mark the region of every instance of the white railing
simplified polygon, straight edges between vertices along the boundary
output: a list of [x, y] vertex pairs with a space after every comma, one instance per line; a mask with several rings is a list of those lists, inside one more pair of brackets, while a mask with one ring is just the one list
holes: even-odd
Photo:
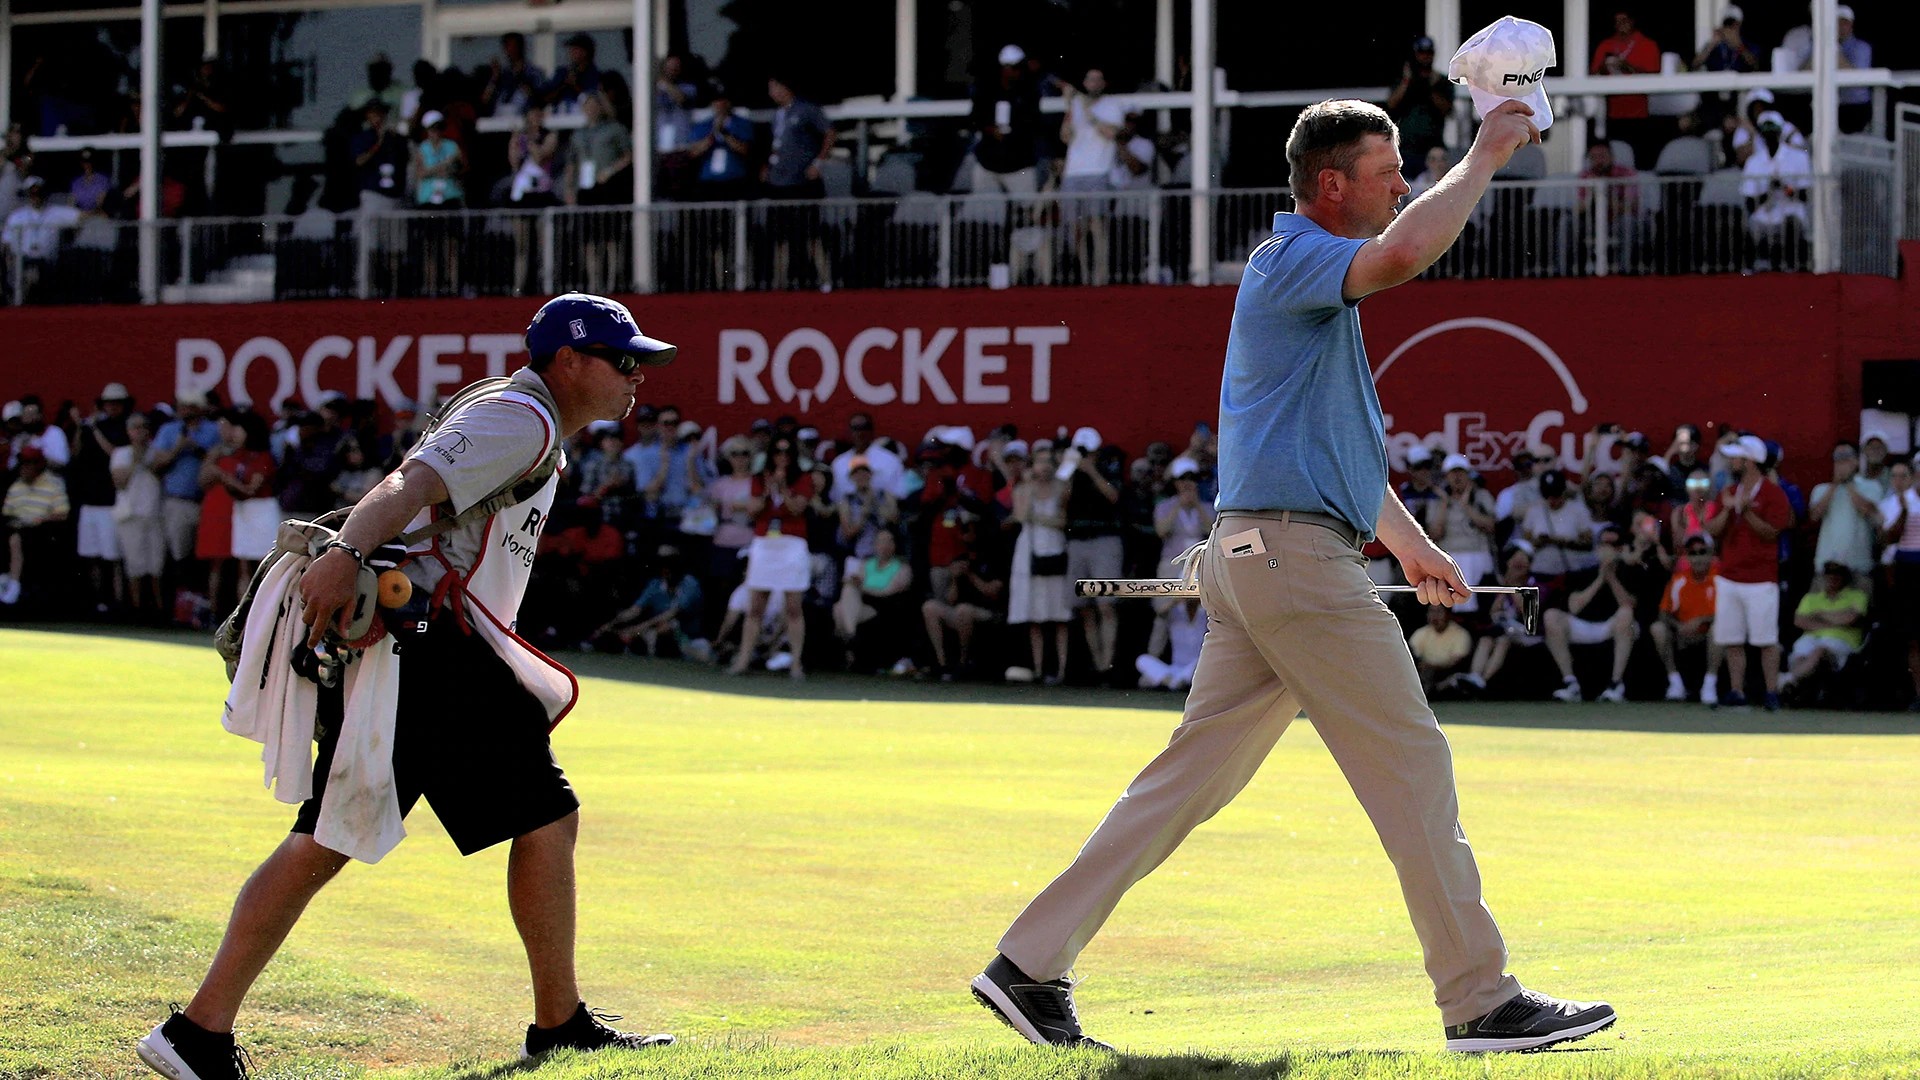
[[1894, 126], [1896, 179], [1901, 197], [1894, 201], [1897, 217], [1895, 235], [1904, 240], [1920, 239], [1920, 105], [1902, 104], [1897, 110]]
[[[1188, 280], [1192, 191], [1145, 191], [1033, 196], [911, 194], [897, 198], [665, 203], [643, 208], [619, 207], [186, 219], [155, 224], [160, 303], [343, 297], [538, 295], [579, 288], [610, 292], [642, 291], [635, 268], [651, 269], [650, 292], [698, 292], [870, 287], [988, 287], [1174, 283]], [[1438, 278], [1572, 277], [1809, 270], [1817, 220], [1809, 194], [1831, 180], [1812, 181], [1789, 195], [1731, 169], [1703, 175], [1594, 180], [1566, 178], [1495, 182], [1453, 248], [1427, 273]], [[12, 303], [137, 302], [138, 223], [94, 219], [64, 234], [44, 259], [7, 251], [5, 297]], [[1836, 200], [1843, 270], [1888, 275], [1895, 273], [1895, 163], [1890, 146], [1881, 155], [1841, 161]], [[1236, 282], [1245, 258], [1271, 231], [1273, 215], [1292, 206], [1283, 188], [1200, 193], [1210, 201], [1214, 283]], [[635, 259], [635, 238], [648, 238], [645, 259]]]

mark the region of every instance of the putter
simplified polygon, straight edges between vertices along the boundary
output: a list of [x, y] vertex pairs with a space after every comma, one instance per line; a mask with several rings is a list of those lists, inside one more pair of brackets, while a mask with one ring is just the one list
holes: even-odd
[[[1199, 597], [1200, 589], [1197, 583], [1179, 578], [1137, 579], [1082, 579], [1075, 582], [1075, 594], [1081, 597], [1154, 598], [1165, 597]], [[1528, 634], [1538, 634], [1540, 597], [1538, 588], [1533, 586], [1480, 586], [1472, 589], [1473, 593], [1495, 595], [1511, 595], [1516, 597], [1523, 625]], [[1376, 585], [1376, 591], [1411, 593], [1417, 591], [1412, 585]]]

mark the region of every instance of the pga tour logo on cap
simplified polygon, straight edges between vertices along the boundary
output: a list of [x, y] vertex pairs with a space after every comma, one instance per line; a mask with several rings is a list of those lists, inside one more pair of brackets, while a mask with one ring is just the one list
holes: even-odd
[[583, 319], [574, 319], [569, 322], [569, 327], [571, 335], [574, 340], [579, 340], [584, 339], [587, 335], [585, 324]]
[[1557, 66], [1557, 54], [1551, 32], [1537, 23], [1506, 15], [1470, 37], [1453, 56], [1448, 69], [1449, 80], [1469, 87], [1477, 115], [1482, 118], [1507, 100], [1519, 100], [1531, 107], [1533, 124], [1544, 132], [1554, 121], [1543, 83], [1546, 69]]

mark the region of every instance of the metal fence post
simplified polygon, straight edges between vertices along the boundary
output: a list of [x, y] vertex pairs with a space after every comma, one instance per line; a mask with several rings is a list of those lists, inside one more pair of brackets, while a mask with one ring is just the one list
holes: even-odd
[[354, 286], [355, 294], [359, 299], [370, 299], [372, 290], [371, 278], [372, 246], [369, 235], [373, 226], [370, 215], [363, 211], [357, 216], [352, 233], [354, 238], [355, 280]]
[[1161, 193], [1155, 189], [1147, 200], [1147, 256], [1145, 262], [1147, 282], [1158, 284], [1162, 281], [1161, 246], [1161, 236], [1163, 216], [1163, 198]]
[[940, 200], [940, 211], [937, 232], [937, 283], [940, 288], [950, 288], [952, 284], [953, 226], [956, 204], [953, 196], [942, 196]]
[[1593, 244], [1595, 276], [1600, 277], [1608, 276], [1609, 268], [1610, 202], [1616, 180], [1602, 180], [1595, 191], [1593, 220], [1594, 230]]
[[631, 229], [633, 238], [632, 259], [632, 291], [636, 293], [651, 293], [657, 290], [655, 275], [654, 230], [653, 226], [654, 210], [651, 204], [636, 204], [632, 209]]
[[732, 260], [734, 280], [733, 291], [745, 291], [749, 285], [748, 260], [748, 203], [742, 199], [733, 203]]
[[555, 255], [556, 251], [555, 232], [558, 208], [548, 207], [541, 210], [538, 222], [541, 268], [542, 294], [550, 296], [555, 294]]
[[192, 284], [191, 257], [193, 230], [191, 222], [180, 220], [175, 226], [180, 238], [180, 270], [179, 283], [183, 289]]
[[24, 306], [25, 302], [24, 257], [17, 249], [8, 253], [11, 262], [12, 288], [12, 302], [15, 307]]

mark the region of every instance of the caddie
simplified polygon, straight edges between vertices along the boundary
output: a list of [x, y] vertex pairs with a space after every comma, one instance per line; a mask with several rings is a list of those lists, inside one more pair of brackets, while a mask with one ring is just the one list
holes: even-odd
[[[316, 894], [349, 862], [349, 854], [320, 843], [315, 832], [370, 862], [399, 839], [398, 820], [424, 795], [463, 856], [509, 841], [507, 899], [531, 969], [535, 1013], [520, 1050], [524, 1058], [554, 1050], [670, 1045], [674, 1037], [617, 1032], [582, 1001], [575, 974], [575, 848], [579, 803], [550, 746], [549, 731], [578, 699], [572, 675], [519, 638], [513, 626], [558, 481], [565, 439], [595, 420], [621, 420], [631, 410], [646, 367], [671, 363], [677, 347], [643, 335], [626, 306], [603, 297], [571, 292], [548, 301], [525, 332], [530, 362], [507, 379], [486, 380], [458, 394], [401, 464], [353, 507], [336, 537], [305, 565], [278, 618], [306, 623], [306, 646], [339, 645], [363, 588], [366, 557], [392, 540], [453, 519], [453, 527], [411, 546], [402, 566], [417, 602], [389, 614], [386, 638], [364, 645], [355, 682], [288, 695], [286, 700], [314, 700], [318, 742], [310, 789], [288, 836], [241, 888], [221, 945], [197, 993], [137, 1045], [143, 1062], [173, 1080], [221, 1080], [245, 1076], [246, 1056], [235, 1044], [233, 1022], [248, 991]], [[328, 802], [328, 789], [360, 793], [362, 773], [381, 776], [377, 794], [393, 827], [362, 855], [360, 831], [382, 818]], [[251, 682], [285, 681], [284, 663], [263, 667], [255, 660]], [[391, 741], [367, 741], [366, 730], [391, 730]], [[308, 746], [285, 750], [304, 768]], [[298, 623], [286, 634], [298, 648]]]

